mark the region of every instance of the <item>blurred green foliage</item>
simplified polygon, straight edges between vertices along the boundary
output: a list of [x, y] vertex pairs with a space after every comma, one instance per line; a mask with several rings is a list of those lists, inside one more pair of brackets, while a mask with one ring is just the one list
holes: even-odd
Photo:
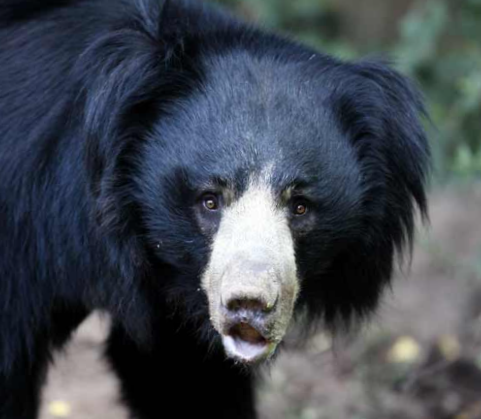
[[435, 172], [439, 181], [461, 178], [481, 177], [481, 0], [373, 0], [219, 0], [244, 16], [268, 27], [282, 30], [316, 47], [344, 58], [353, 58], [368, 54], [386, 54], [396, 63], [396, 67], [416, 80], [425, 94], [434, 127], [428, 124], [435, 160]]
[[421, 8], [414, 8], [400, 24], [400, 39], [394, 53], [402, 59], [402, 69], [417, 78], [421, 84], [429, 101], [431, 115], [438, 130], [434, 150], [440, 174], [446, 176], [452, 174], [464, 177], [481, 174], [481, 0], [431, 1]]

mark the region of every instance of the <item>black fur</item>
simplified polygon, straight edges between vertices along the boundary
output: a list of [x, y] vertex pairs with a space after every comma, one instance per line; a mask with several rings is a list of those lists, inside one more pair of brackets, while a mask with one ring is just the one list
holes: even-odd
[[426, 215], [425, 180], [430, 152], [419, 119], [425, 112], [418, 93], [407, 80], [380, 62], [344, 63], [288, 40], [255, 29], [197, 1], [114, 0], [2, 0], [0, 12], [0, 419], [33, 419], [37, 413], [40, 389], [52, 351], [60, 347], [88, 313], [95, 309], [108, 310], [115, 322], [106, 352], [123, 383], [123, 396], [137, 418], [148, 419], [176, 413], [177, 417], [254, 418], [252, 376], [226, 361], [209, 320], [206, 298], [200, 290], [199, 277], [207, 264], [212, 233], [200, 227], [194, 209], [199, 192], [212, 183], [229, 184], [240, 196], [250, 176], [273, 162], [272, 184], [278, 192], [288, 185], [301, 185], [311, 203], [314, 216], [309, 224], [292, 224], [302, 291], [295, 311], [312, 324], [323, 319], [328, 324], [363, 316], [374, 309], [382, 290], [391, 277], [395, 255], [412, 242], [415, 206]]

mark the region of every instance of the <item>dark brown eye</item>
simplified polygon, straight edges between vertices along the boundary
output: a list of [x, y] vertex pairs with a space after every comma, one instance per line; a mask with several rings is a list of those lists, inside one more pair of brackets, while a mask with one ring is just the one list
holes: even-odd
[[203, 202], [204, 208], [208, 210], [209, 211], [215, 211], [219, 209], [219, 200], [217, 196], [213, 195], [208, 195], [203, 198]]
[[299, 202], [294, 205], [294, 214], [297, 216], [302, 216], [306, 214], [308, 209], [307, 204], [303, 202]]

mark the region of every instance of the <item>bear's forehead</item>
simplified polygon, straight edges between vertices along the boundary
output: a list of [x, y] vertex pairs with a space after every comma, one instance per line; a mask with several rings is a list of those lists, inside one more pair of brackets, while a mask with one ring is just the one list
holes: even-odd
[[271, 57], [254, 58], [246, 52], [241, 51], [225, 56], [210, 56], [204, 60], [203, 67], [204, 78], [202, 84], [205, 101], [210, 102], [210, 108], [222, 108], [222, 114], [237, 115], [261, 121], [269, 119], [278, 123], [286, 120], [284, 116], [295, 116], [307, 122], [306, 115], [316, 115], [317, 119], [328, 112], [328, 108], [321, 106], [321, 101], [329, 96], [328, 82], [323, 83], [320, 75], [306, 70], [305, 63], [299, 62], [286, 63], [282, 62], [277, 62]]
[[250, 162], [258, 165], [260, 160], [293, 161], [307, 163], [317, 154], [315, 160], [318, 164], [324, 158], [328, 163], [334, 159], [328, 157], [338, 155], [339, 147], [348, 148], [348, 139], [343, 135], [333, 107], [329, 102], [329, 94], [321, 82], [299, 64], [286, 64], [272, 63], [272, 59], [243, 59], [240, 52], [232, 56], [211, 58], [204, 64], [203, 77], [192, 90], [190, 95], [175, 103], [171, 118], [166, 121], [169, 133], [182, 137], [182, 141], [169, 140], [169, 145], [190, 143], [189, 151], [194, 149], [208, 159], [209, 152], [212, 156], [235, 154], [233, 160]]
[[231, 57], [212, 57], [205, 61], [203, 78], [187, 97], [177, 101], [172, 109], [159, 122], [154, 131], [156, 153], [163, 162], [174, 162], [193, 179], [193, 183], [203, 184], [221, 179], [236, 191], [244, 190], [252, 179], [262, 179], [276, 191], [283, 191], [293, 184], [305, 184], [331, 194], [333, 190], [354, 195], [360, 182], [360, 171], [355, 152], [349, 140], [339, 127], [333, 107], [329, 104], [327, 91], [322, 87], [328, 80], [314, 80], [313, 72], [303, 71], [301, 64], [273, 64], [271, 59], [247, 59], [240, 53]]

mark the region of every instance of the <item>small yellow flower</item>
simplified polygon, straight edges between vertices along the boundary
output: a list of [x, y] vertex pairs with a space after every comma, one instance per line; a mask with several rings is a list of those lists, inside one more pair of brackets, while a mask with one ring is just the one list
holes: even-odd
[[461, 347], [460, 343], [456, 337], [452, 335], [444, 335], [439, 338], [438, 345], [439, 349], [444, 357], [448, 360], [451, 361], [458, 359], [461, 353]]
[[71, 408], [70, 404], [64, 401], [57, 400], [50, 403], [49, 402], [48, 408], [48, 412], [53, 416], [57, 418], [66, 418], [70, 416], [71, 412]]
[[388, 362], [399, 363], [411, 363], [417, 361], [420, 357], [421, 353], [421, 349], [420, 345], [416, 341], [416, 340], [409, 336], [402, 336], [397, 339], [390, 349], [387, 355]]

